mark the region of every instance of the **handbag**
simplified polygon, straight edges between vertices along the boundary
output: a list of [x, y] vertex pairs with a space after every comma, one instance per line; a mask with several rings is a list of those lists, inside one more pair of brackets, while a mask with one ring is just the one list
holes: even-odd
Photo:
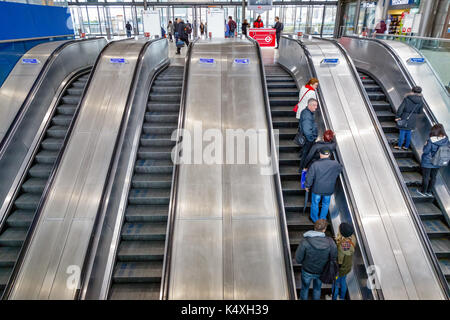
[[303, 147], [305, 145], [306, 141], [306, 139], [303, 133], [300, 124], [298, 130], [298, 131], [295, 137], [294, 138], [294, 143], [301, 147]]
[[294, 106], [293, 111], [296, 112], [298, 111], [299, 105], [301, 101], [302, 101], [304, 97], [311, 89], [308, 89], [304, 94], [298, 103]]
[[408, 116], [406, 119], [402, 119], [398, 121], [397, 120], [397, 124], [398, 128], [404, 129], [402, 128], [407, 128], [408, 122], [411, 116], [415, 111], [417, 107], [417, 105], [413, 110]]
[[185, 47], [184, 46], [184, 41], [180, 40], [179, 39], [176, 43], [176, 47], [179, 48]]

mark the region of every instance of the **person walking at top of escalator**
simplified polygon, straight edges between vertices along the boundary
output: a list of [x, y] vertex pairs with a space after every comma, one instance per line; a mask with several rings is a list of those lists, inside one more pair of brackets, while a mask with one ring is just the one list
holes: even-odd
[[199, 27], [200, 29], [201, 36], [203, 37], [205, 33], [205, 27], [203, 23], [204, 22], [201, 22]]
[[249, 25], [250, 25], [247, 20], [248, 19], [244, 19], [244, 22], [242, 24], [242, 35], [246, 36], [247, 34], [247, 30]]
[[129, 21], [126, 23], [126, 31], [128, 39], [130, 36], [131, 38], [131, 32], [133, 28], [132, 27]]
[[302, 281], [300, 296], [300, 300], [308, 300], [309, 287], [312, 281], [313, 283], [313, 287], [312, 300], [320, 300], [322, 283], [320, 277], [326, 265], [329, 260], [336, 261], [337, 255], [337, 248], [335, 242], [325, 234], [328, 224], [327, 220], [319, 219], [314, 224], [314, 230], [308, 231], [304, 234], [302, 239], [295, 253], [295, 258], [296, 262], [302, 265], [301, 274], [301, 283]]
[[[301, 163], [305, 160], [302, 159], [306, 157], [318, 136], [318, 130], [314, 114], [318, 107], [318, 103], [316, 99], [312, 98], [308, 100], [307, 107], [303, 109], [300, 115], [299, 124], [299, 129], [305, 138], [305, 143], [302, 148], [302, 152], [301, 157], [302, 158]], [[302, 170], [301, 166], [299, 169]]]
[[300, 89], [299, 98], [299, 103], [297, 104], [296, 117], [298, 119], [300, 119], [300, 114], [304, 109], [307, 105], [308, 101], [312, 98], [317, 100], [316, 90], [317, 90], [319, 83], [318, 79], [314, 78], [312, 78]]
[[384, 20], [380, 20], [375, 27], [375, 32], [378, 34], [384, 34], [387, 28], [387, 26]]
[[350, 272], [352, 268], [353, 264], [353, 256], [355, 251], [356, 243], [356, 238], [354, 234], [354, 229], [352, 225], [344, 222], [339, 225], [338, 233], [336, 239], [338, 258], [337, 260], [339, 268], [338, 279], [333, 283], [332, 290], [332, 296], [327, 295], [326, 298], [328, 300], [345, 300], [347, 290], [346, 277]]
[[259, 15], [255, 21], [253, 23], [253, 28], [263, 28], [264, 26], [262, 19], [261, 21], [261, 16]]
[[275, 49], [278, 49], [279, 47], [280, 42], [281, 32], [284, 28], [283, 23], [281, 23], [279, 18], [277, 15], [275, 18], [275, 26], [274, 24], [273, 28], [276, 29], [276, 37], [277, 45]]
[[[450, 155], [450, 142], [442, 124], [436, 124], [431, 129], [429, 138], [424, 146], [421, 159], [422, 177], [422, 185], [421, 189], [417, 189], [418, 193], [423, 196], [432, 196], [431, 192], [434, 186], [436, 180], [436, 176], [440, 167], [448, 165], [448, 158]], [[438, 152], [441, 148], [445, 148], [445, 152]], [[447, 164], [439, 162], [447, 160]]]
[[394, 146], [394, 148], [399, 150], [401, 148], [404, 150], [408, 150], [410, 145], [411, 137], [411, 133], [416, 127], [416, 116], [422, 112], [424, 101], [421, 93], [422, 91], [421, 87], [415, 86], [410, 93], [406, 94], [402, 102], [397, 111], [395, 120], [397, 123], [397, 127], [400, 131], [398, 141], [398, 145]]
[[177, 43], [179, 38], [178, 33], [178, 27], [179, 19], [177, 18], [175, 18], [173, 25], [174, 30], [175, 44]]
[[232, 16], [227, 17], [229, 18], [228, 23], [227, 22], [229, 29], [229, 36], [230, 38], [234, 38], [235, 33], [237, 28], [237, 24], [236, 23], [232, 18]]
[[[305, 185], [305, 189], [307, 192], [311, 191], [311, 209], [310, 218], [314, 223], [319, 219], [326, 219], [327, 217], [331, 196], [334, 192], [337, 179], [342, 171], [342, 165], [335, 160], [330, 159], [331, 153], [330, 149], [324, 146], [320, 151], [320, 159], [314, 162], [310, 167], [306, 175]], [[319, 204], [322, 199], [322, 205], [319, 216]]]
[[173, 42], [173, 38], [172, 37], [174, 34], [174, 23], [173, 25], [172, 21], [169, 21], [168, 25], [167, 26], [167, 30], [169, 37], [170, 42]]
[[[187, 31], [186, 32], [187, 27], [182, 19], [180, 19], [177, 27], [177, 31], [179, 39], [179, 41], [181, 41], [185, 43], [187, 47], [189, 44], [189, 37]], [[178, 40], [176, 46], [177, 46], [177, 50], [176, 54], [181, 54], [181, 47], [179, 43], [178, 44]]]
[[331, 130], [326, 130], [323, 135], [323, 140], [315, 142], [308, 153], [306, 157], [302, 158], [300, 165], [300, 169], [306, 169], [310, 167], [315, 161], [320, 159], [320, 149], [324, 147], [328, 147], [332, 153], [336, 150], [336, 142], [334, 132]]

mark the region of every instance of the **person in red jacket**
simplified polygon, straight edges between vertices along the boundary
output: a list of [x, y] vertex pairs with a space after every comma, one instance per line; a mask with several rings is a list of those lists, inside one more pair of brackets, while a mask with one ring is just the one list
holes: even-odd
[[255, 28], [263, 28], [264, 26], [264, 25], [261, 19], [261, 18], [260, 14], [257, 18], [258, 19], [254, 21], [253, 26]]

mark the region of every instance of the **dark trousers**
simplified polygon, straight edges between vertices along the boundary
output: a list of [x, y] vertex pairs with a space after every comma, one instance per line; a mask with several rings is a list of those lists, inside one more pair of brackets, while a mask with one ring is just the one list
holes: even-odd
[[437, 168], [426, 168], [422, 167], [422, 175], [423, 173], [422, 180], [422, 192], [425, 193], [430, 193], [435, 183], [437, 174], [439, 169]]
[[277, 43], [276, 47], [278, 48], [280, 44], [280, 41], [281, 33], [276, 33], [276, 39]]
[[314, 143], [314, 141], [310, 141], [306, 140], [306, 142], [302, 149], [301, 154], [301, 159], [300, 164], [299, 171], [300, 173], [306, 164], [305, 161], [308, 154], [310, 150]]
[[[183, 41], [186, 45], [187, 47], [189, 44], [189, 39], [187, 38], [180, 38], [179, 40]], [[177, 53], [181, 53], [181, 47], [177, 47]]]

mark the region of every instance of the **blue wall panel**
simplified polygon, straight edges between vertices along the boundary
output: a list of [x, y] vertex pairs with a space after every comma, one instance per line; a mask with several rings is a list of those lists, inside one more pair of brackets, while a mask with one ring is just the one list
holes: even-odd
[[0, 2], [0, 40], [17, 39], [40, 37], [63, 35], [74, 34], [70, 13], [70, 10], [66, 7], [61, 7], [34, 5], [6, 2]]

